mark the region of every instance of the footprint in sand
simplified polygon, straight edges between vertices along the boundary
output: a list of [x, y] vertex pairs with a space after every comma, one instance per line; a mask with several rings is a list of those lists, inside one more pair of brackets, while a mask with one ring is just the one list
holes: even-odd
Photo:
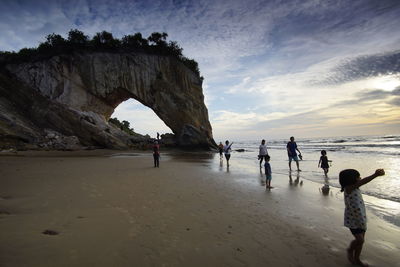
[[59, 233], [59, 232], [52, 230], [46, 230], [42, 232], [43, 234], [48, 235], [58, 235]]

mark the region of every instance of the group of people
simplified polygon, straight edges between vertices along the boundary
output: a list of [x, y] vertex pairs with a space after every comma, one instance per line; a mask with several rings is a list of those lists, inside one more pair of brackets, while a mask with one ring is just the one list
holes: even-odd
[[[366, 215], [365, 206], [361, 192], [359, 188], [368, 183], [377, 177], [385, 175], [384, 169], [377, 169], [374, 174], [361, 179], [360, 174], [357, 170], [351, 169], [347, 169], [340, 172], [339, 177], [339, 182], [341, 186], [341, 190], [344, 194], [345, 209], [344, 216], [344, 226], [348, 227], [354, 238], [347, 249], [347, 259], [353, 264], [361, 266], [369, 266], [360, 260], [360, 257], [364, 242], [365, 233], [367, 228], [366, 223]], [[263, 161], [265, 161], [264, 165], [266, 178], [266, 189], [274, 188], [271, 185], [272, 176], [270, 160], [265, 140], [262, 140], [259, 149], [259, 153], [258, 158], [261, 169]], [[297, 171], [300, 172], [299, 163], [299, 159], [301, 160], [302, 156], [293, 137], [292, 136], [286, 146], [289, 162], [289, 168], [291, 172], [291, 162], [296, 161]], [[228, 167], [231, 154], [233, 142], [226, 140], [224, 146], [221, 141], [218, 147], [221, 161], [225, 155]], [[326, 178], [329, 170], [329, 162], [326, 151], [322, 149], [320, 159], [317, 166], [323, 168]], [[154, 167], [159, 167], [159, 162], [160, 154], [158, 141], [155, 141], [153, 147]]]
[[[258, 156], [260, 167], [262, 167], [262, 163], [265, 159], [265, 164], [264, 164], [266, 175], [266, 188], [271, 190], [271, 182], [272, 178], [271, 167], [269, 161], [270, 161], [270, 157], [267, 149], [266, 142], [263, 138], [259, 147], [259, 152]], [[289, 168], [291, 171], [291, 163], [293, 159], [296, 163], [298, 171], [301, 171], [299, 167], [299, 158], [302, 159], [301, 153], [297, 146], [296, 142], [294, 141], [294, 137], [290, 137], [290, 141], [286, 145], [289, 161]], [[229, 166], [229, 161], [231, 154], [231, 147], [234, 142], [230, 143], [227, 139], [224, 146], [221, 141], [219, 145], [218, 145], [220, 157], [222, 161], [224, 154], [227, 162], [227, 166]], [[297, 151], [299, 153], [297, 156]]]
[[[367, 227], [366, 222], [366, 215], [365, 206], [361, 192], [359, 188], [368, 183], [377, 177], [385, 175], [385, 171], [382, 169], [377, 169], [373, 175], [362, 178], [357, 170], [351, 169], [347, 169], [340, 172], [339, 177], [339, 182], [341, 186], [341, 192], [344, 192], [345, 211], [344, 214], [344, 224], [350, 231], [354, 238], [350, 243], [347, 249], [347, 259], [353, 264], [360, 266], [369, 266], [361, 261], [360, 257], [364, 242], [364, 239]], [[262, 169], [262, 162], [265, 161], [266, 188], [271, 189], [271, 183], [272, 177], [270, 161], [270, 157], [264, 140], [262, 140], [259, 149], [259, 153], [258, 157], [260, 166]], [[301, 152], [298, 148], [293, 136], [292, 136], [286, 146], [289, 162], [289, 168], [291, 172], [291, 161], [296, 161], [297, 171], [301, 171], [299, 167], [299, 162], [302, 158]], [[223, 146], [220, 142], [219, 147], [220, 159], [223, 160], [223, 154], [224, 152], [228, 167], [230, 156], [232, 143], [227, 140]], [[322, 150], [320, 159], [317, 166], [322, 168], [326, 178], [329, 171], [329, 162], [326, 150]]]

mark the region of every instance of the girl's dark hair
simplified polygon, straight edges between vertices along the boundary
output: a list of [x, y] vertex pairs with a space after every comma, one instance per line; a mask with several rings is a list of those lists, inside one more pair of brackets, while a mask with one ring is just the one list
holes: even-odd
[[270, 160], [270, 156], [268, 154], [265, 156], [266, 160]]
[[355, 184], [360, 176], [360, 174], [357, 170], [353, 169], [345, 169], [347, 170], [342, 170], [339, 175], [339, 180], [341, 187], [341, 192], [343, 192], [345, 187], [351, 185]]
[[326, 155], [326, 150], [321, 150], [321, 154], [324, 155]]

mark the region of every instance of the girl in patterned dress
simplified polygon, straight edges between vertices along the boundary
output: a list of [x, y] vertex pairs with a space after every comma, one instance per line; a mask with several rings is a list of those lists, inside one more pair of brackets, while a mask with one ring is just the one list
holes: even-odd
[[344, 216], [344, 226], [349, 228], [355, 239], [351, 242], [349, 247], [347, 250], [347, 257], [351, 263], [361, 266], [369, 266], [360, 260], [360, 256], [363, 246], [365, 233], [367, 228], [366, 223], [367, 222], [364, 202], [359, 187], [369, 182], [379, 176], [383, 176], [385, 173], [383, 169], [377, 169], [374, 174], [371, 175], [362, 179], [360, 178], [360, 174], [357, 170], [351, 169], [347, 169], [340, 172], [339, 177], [339, 181], [341, 186], [341, 190], [344, 194], [345, 209]]

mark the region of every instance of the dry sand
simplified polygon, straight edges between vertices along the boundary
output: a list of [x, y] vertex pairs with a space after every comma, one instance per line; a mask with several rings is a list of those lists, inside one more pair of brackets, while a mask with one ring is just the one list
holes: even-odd
[[[296, 183], [296, 176], [290, 186], [287, 177], [275, 175], [272, 183], [275, 187], [270, 193], [255, 181], [261, 177], [248, 177], [231, 165], [229, 172], [223, 167], [219, 169], [209, 165], [216, 161], [186, 160], [188, 156], [178, 157], [162, 156], [160, 168], [153, 168], [151, 154], [141, 152], [128, 157], [108, 157], [111, 151], [79, 152], [24, 152], [14, 156], [0, 155], [0, 266], [333, 266], [349, 266], [344, 251], [351, 238], [349, 231], [342, 226], [343, 205], [341, 195], [334, 190], [326, 197], [318, 191], [319, 185], [306, 181], [301, 185]], [[369, 224], [363, 258], [373, 266], [399, 266], [400, 230], [369, 213]], [[54, 231], [55, 235], [43, 234], [45, 230]]]

